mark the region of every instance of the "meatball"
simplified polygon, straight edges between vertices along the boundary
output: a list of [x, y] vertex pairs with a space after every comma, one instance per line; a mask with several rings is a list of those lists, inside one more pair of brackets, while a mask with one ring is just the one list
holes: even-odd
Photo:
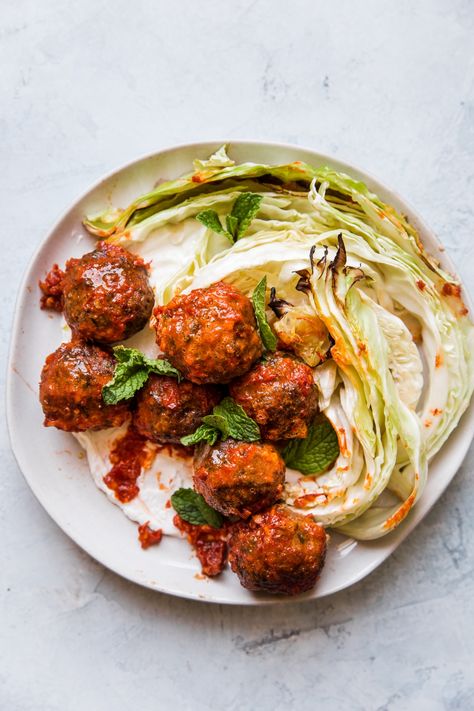
[[193, 433], [202, 423], [202, 417], [211, 413], [214, 406], [218, 404], [222, 396], [219, 386], [211, 385], [199, 385], [186, 381], [178, 382], [175, 378], [151, 374], [144, 388], [139, 392], [136, 410], [133, 416], [135, 428], [147, 438], [156, 442], [179, 442], [181, 437]]
[[285, 465], [279, 453], [272, 444], [258, 442], [250, 443], [228, 439], [213, 446], [205, 446], [198, 448], [194, 458], [194, 472], [193, 481], [196, 491], [202, 495], [208, 504], [226, 516], [233, 518], [247, 518], [253, 513], [272, 505], [280, 496], [283, 490]]
[[232, 570], [237, 574], [242, 585], [249, 590], [291, 595], [305, 592], [314, 586], [324, 565], [327, 545], [325, 530], [310, 517], [295, 513], [283, 505], [276, 505], [272, 509], [255, 515], [247, 522], [242, 522], [234, 526], [229, 543], [229, 559]]
[[143, 260], [119, 246], [102, 243], [97, 249], [84, 255], [79, 259], [68, 259], [62, 284], [64, 311], [65, 318], [74, 333], [83, 339], [104, 343], [114, 343], [128, 338], [143, 329], [151, 315], [154, 302], [154, 294], [148, 280], [147, 268]]
[[306, 438], [308, 431], [308, 425], [318, 411], [318, 393], [311, 368], [303, 362], [288, 354], [276, 352], [254, 366], [252, 370], [230, 385], [230, 393], [237, 403], [241, 405], [248, 416], [254, 419], [259, 424], [263, 439], [275, 440], [293, 438]]
[[74, 341], [62, 345], [53, 353], [47, 357], [42, 371], [40, 385], [40, 399], [45, 417], [44, 426], [53, 426], [62, 430], [76, 432], [120, 426], [128, 417], [129, 409], [127, 404], [106, 405], [102, 399], [102, 387], [113, 378], [115, 366], [114, 359], [108, 352], [97, 346]]
[[263, 350], [251, 302], [246, 296], [229, 284], [218, 282], [204, 289], [195, 289], [188, 294], [175, 297], [165, 307], [159, 307], [155, 310], [157, 338], [158, 345], [173, 365], [183, 373], [185, 377], [196, 383], [227, 383], [233, 378], [246, 372], [261, 355]]

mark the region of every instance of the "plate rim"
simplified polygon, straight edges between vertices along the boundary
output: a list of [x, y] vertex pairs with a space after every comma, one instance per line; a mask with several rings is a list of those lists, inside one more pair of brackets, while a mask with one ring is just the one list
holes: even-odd
[[[8, 353], [5, 395], [6, 418], [11, 448], [18, 466], [29, 488], [48, 515], [61, 530], [94, 560], [121, 577], [148, 589], [182, 598], [202, 602], [242, 606], [261, 606], [282, 604], [292, 602], [307, 602], [329, 596], [352, 586], [367, 576], [386, 561], [411, 532], [418, 526], [443, 494], [457, 473], [468, 451], [474, 435], [474, 417], [470, 423], [470, 437], [463, 446], [455, 449], [453, 474], [443, 484], [435, 499], [419, 519], [409, 517], [394, 531], [387, 535], [394, 539], [387, 548], [387, 553], [381, 560], [377, 558], [346, 581], [319, 595], [316, 588], [302, 595], [265, 597], [251, 596], [244, 600], [231, 600], [216, 595], [209, 597], [166, 586], [152, 585], [143, 580], [138, 580], [120, 570], [79, 541], [66, 522], [59, 523], [56, 517], [50, 510], [47, 500], [38, 489], [21, 454], [22, 446], [17, 440], [13, 414], [15, 385], [13, 361], [15, 348], [21, 328], [21, 317], [24, 306], [26, 286], [33, 272], [37, 260], [45, 246], [62, 223], [81, 201], [98, 189], [101, 185], [128, 169], [148, 160], [190, 149], [214, 151], [221, 145], [233, 147], [260, 147], [306, 152], [331, 165], [338, 164], [345, 170], [362, 179], [372, 191], [386, 193], [401, 211], [409, 213], [410, 220], [418, 228], [429, 235], [434, 244], [441, 248], [450, 272], [461, 284], [465, 301], [472, 312], [472, 301], [464, 283], [456, 273], [455, 265], [436, 234], [411, 204], [395, 190], [369, 172], [343, 159], [304, 145], [282, 142], [227, 138], [223, 140], [194, 141], [176, 144], [143, 154], [116, 167], [102, 175], [73, 198], [45, 232], [31, 255], [25, 268], [16, 294]], [[472, 399], [457, 428], [469, 426], [465, 416], [474, 408]], [[453, 431], [441, 451], [453, 435]]]

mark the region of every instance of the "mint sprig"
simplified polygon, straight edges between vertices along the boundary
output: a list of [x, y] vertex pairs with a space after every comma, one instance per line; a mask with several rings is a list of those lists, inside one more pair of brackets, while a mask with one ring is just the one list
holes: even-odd
[[308, 436], [304, 439], [294, 439], [288, 442], [281, 452], [286, 465], [291, 468], [299, 471], [305, 475], [316, 475], [326, 470], [336, 459], [340, 452], [337, 434], [329, 421], [324, 415], [319, 414], [309, 428]]
[[239, 405], [230, 397], [225, 397], [218, 405], [213, 408], [212, 414], [203, 417], [203, 424], [192, 434], [181, 438], [181, 443], [186, 446], [194, 445], [204, 441], [212, 445], [216, 442], [219, 437], [224, 440], [230, 438], [247, 442], [251, 442], [260, 440], [260, 431], [258, 425], [252, 418], [248, 417], [243, 408]]
[[258, 212], [263, 196], [255, 193], [246, 192], [240, 194], [234, 202], [231, 212], [226, 218], [224, 228], [216, 211], [211, 209], [202, 211], [196, 215], [196, 219], [213, 231], [226, 237], [233, 244], [244, 235], [249, 227], [251, 222]]
[[185, 521], [194, 525], [209, 525], [215, 528], [221, 528], [223, 521], [221, 514], [208, 505], [202, 496], [190, 488], [180, 488], [171, 495], [171, 504], [180, 517]]
[[266, 350], [274, 352], [276, 349], [277, 343], [277, 339], [270, 326], [267, 319], [265, 310], [266, 288], [267, 281], [265, 276], [256, 286], [252, 295], [252, 301], [258, 328], [262, 342]]
[[263, 198], [263, 196], [255, 193], [245, 192], [239, 195], [234, 204], [230, 215], [227, 221], [227, 229], [234, 237], [236, 241], [244, 235], [258, 211]]
[[180, 441], [183, 445], [188, 446], [196, 445], [201, 442], [206, 442], [211, 445], [215, 444], [220, 435], [220, 431], [216, 428], [207, 424], [202, 424], [192, 434], [182, 437]]
[[164, 359], [150, 359], [146, 355], [135, 349], [122, 346], [114, 346], [113, 351], [117, 362], [116, 364], [113, 378], [102, 388], [102, 397], [105, 404], [112, 405], [124, 400], [129, 399], [146, 383], [150, 373], [174, 377], [180, 380], [181, 376], [178, 370], [168, 361]]
[[217, 211], [210, 209], [199, 212], [196, 216], [196, 219], [208, 228], [217, 233], [225, 236], [229, 238], [232, 243], [234, 242], [231, 236], [222, 225], [219, 218]]

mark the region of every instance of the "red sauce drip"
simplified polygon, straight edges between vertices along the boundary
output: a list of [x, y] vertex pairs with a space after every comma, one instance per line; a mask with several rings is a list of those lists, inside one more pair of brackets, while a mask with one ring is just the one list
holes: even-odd
[[316, 499], [318, 495], [316, 494], [307, 494], [301, 496], [294, 500], [293, 505], [298, 508], [304, 508], [312, 504]]
[[176, 513], [173, 520], [174, 525], [185, 535], [194, 549], [201, 564], [203, 574], [209, 577], [213, 577], [218, 575], [222, 572], [227, 560], [227, 542], [229, 534], [229, 524], [224, 524], [220, 529], [216, 529], [208, 525], [197, 525], [191, 524], [185, 521]]
[[421, 291], [424, 291], [426, 287], [426, 283], [423, 280], [420, 279], [419, 281], [418, 279], [416, 283], [418, 287]]
[[459, 284], [447, 282], [443, 284], [442, 291], [443, 295], [449, 296], [453, 296], [459, 298], [461, 295], [461, 288]]
[[114, 491], [117, 499], [124, 503], [133, 500], [139, 492], [139, 488], [136, 483], [142, 468], [147, 462], [149, 458], [149, 453], [146, 447], [147, 439], [131, 428], [123, 436], [114, 442], [110, 455], [110, 460], [113, 465], [112, 469], [108, 473], [103, 479], [105, 484]]
[[[392, 527], [398, 526], [400, 522], [404, 519], [410, 510], [413, 505], [415, 498], [415, 494], [413, 491], [409, 496], [396, 512], [384, 523], [384, 528], [388, 529]], [[415, 478], [418, 479], [418, 473], [415, 473]]]
[[162, 539], [163, 533], [162, 529], [153, 530], [148, 526], [149, 522], [146, 522], [138, 527], [138, 538], [142, 548], [145, 549], [149, 548], [150, 546], [159, 544]]
[[63, 308], [63, 302], [62, 281], [64, 277], [64, 273], [57, 264], [54, 264], [52, 268], [46, 276], [44, 281], [39, 281], [39, 286], [42, 293], [40, 300], [40, 305], [41, 309], [52, 310], [58, 312], [62, 312]]
[[349, 451], [347, 447], [347, 441], [345, 429], [341, 427], [337, 429], [337, 434], [339, 442], [339, 446], [341, 454], [344, 456], [348, 456], [350, 455]]
[[452, 297], [458, 300], [457, 304], [458, 308], [458, 315], [462, 317], [462, 316], [466, 316], [469, 312], [462, 300], [461, 295], [461, 288], [459, 284], [447, 282], [443, 284], [442, 290], [442, 294], [448, 297]]

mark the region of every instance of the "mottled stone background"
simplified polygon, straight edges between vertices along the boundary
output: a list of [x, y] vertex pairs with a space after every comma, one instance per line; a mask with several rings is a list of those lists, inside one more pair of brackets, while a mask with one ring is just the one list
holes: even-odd
[[[316, 0], [153, 1], [99, 0], [3, 0], [0, 13], [1, 141], [1, 346], [7, 350], [15, 294], [20, 277], [43, 234], [72, 199], [103, 173], [143, 153], [185, 141], [220, 137], [280, 140], [303, 144], [365, 167], [407, 197], [443, 239], [470, 289], [474, 286], [473, 229], [474, 127], [473, 49], [474, 3], [469, 0], [340, 0], [336, 3]], [[198, 604], [147, 591], [114, 576], [81, 552], [51, 521], [30, 493], [10, 453], [7, 435], [2, 430], [0, 490], [1, 541], [0, 546], [0, 708], [4, 711], [162, 710], [319, 709], [325, 711], [474, 709], [474, 571], [472, 451], [451, 487], [433, 511], [387, 563], [357, 586], [320, 602], [262, 609], [240, 609]]]

